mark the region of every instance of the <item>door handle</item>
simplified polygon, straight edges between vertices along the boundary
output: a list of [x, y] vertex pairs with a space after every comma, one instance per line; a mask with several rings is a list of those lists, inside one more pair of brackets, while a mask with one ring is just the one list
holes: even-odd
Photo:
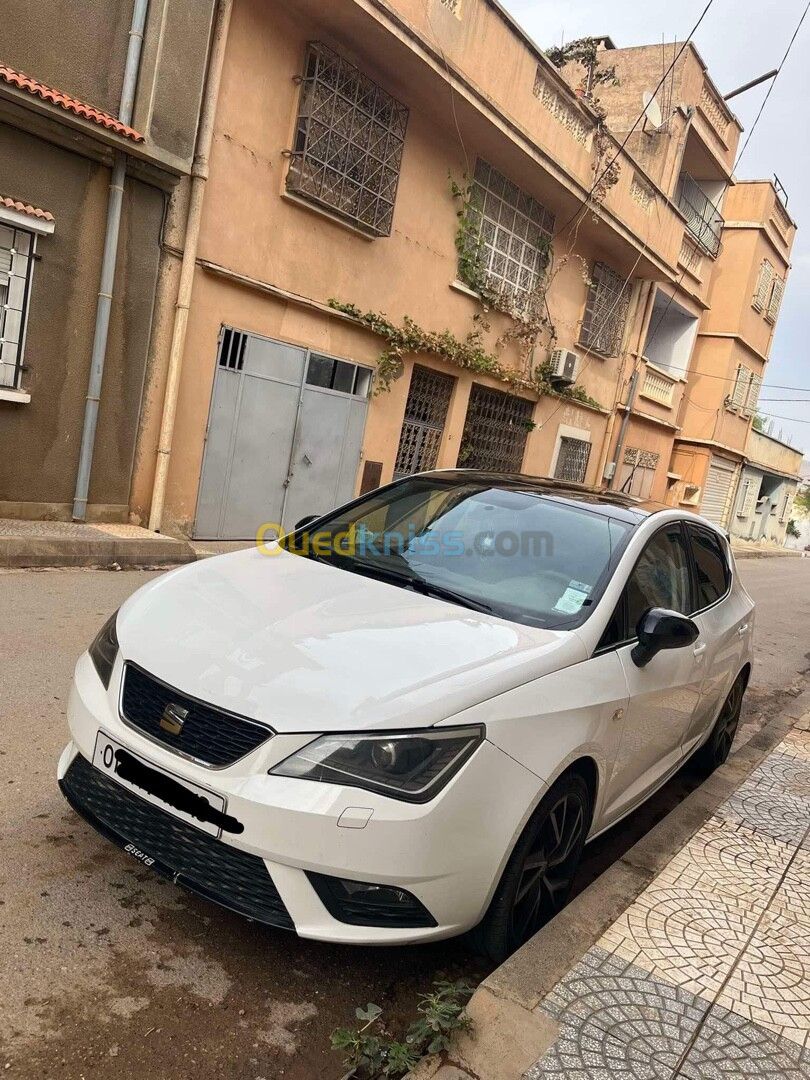
[[703, 655], [707, 648], [707, 643], [702, 643], [695, 646], [693, 653], [695, 657], [699, 657]]
[[741, 636], [745, 635], [749, 630], [749, 623], [745, 623], [738, 628], [738, 634]]

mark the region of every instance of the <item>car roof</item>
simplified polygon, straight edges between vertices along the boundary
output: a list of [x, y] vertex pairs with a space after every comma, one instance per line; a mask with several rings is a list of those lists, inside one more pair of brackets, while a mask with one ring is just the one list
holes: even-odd
[[650, 502], [640, 502], [634, 497], [615, 491], [595, 488], [549, 478], [469, 469], [446, 469], [414, 474], [444, 480], [450, 483], [473, 483], [542, 494], [637, 526], [651, 514], [677, 508]]

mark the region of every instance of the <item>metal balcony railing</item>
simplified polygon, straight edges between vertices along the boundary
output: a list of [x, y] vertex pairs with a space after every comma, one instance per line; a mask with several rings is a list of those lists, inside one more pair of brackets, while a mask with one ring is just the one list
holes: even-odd
[[686, 218], [689, 231], [703, 250], [714, 258], [720, 253], [722, 232], [725, 222], [722, 216], [694, 179], [687, 174], [682, 174], [680, 179], [678, 199], [679, 208]]

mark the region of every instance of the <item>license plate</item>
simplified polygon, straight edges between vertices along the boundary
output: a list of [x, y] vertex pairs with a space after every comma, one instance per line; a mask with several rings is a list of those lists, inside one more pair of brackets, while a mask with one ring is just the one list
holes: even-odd
[[173, 816], [194, 826], [207, 834], [217, 837], [221, 835], [223, 824], [231, 832], [242, 831], [228, 827], [229, 818], [225, 814], [226, 798], [185, 780], [180, 780], [165, 770], [143, 759], [104, 733], [99, 730], [94, 748], [93, 765], [144, 800], [165, 810]]

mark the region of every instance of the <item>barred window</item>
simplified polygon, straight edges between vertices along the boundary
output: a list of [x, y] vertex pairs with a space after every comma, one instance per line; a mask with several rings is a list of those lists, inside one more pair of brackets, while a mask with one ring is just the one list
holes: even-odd
[[771, 323], [775, 323], [777, 320], [783, 296], [785, 281], [775, 276], [773, 283], [770, 297], [766, 313], [766, 319]]
[[435, 468], [437, 461], [450, 401], [455, 381], [453, 377], [416, 365], [412, 372], [394, 471], [394, 478]]
[[756, 311], [762, 312], [767, 304], [773, 278], [774, 267], [766, 258], [761, 265], [758, 277], [756, 290], [753, 298], [752, 305]]
[[588, 441], [566, 436], [561, 436], [559, 449], [554, 477], [567, 482], [584, 483], [592, 444]]
[[378, 236], [390, 235], [408, 117], [408, 109], [342, 57], [321, 43], [312, 43], [309, 47], [301, 90], [297, 126], [286, 182], [288, 190], [329, 208], [341, 216]]
[[36, 236], [29, 232], [0, 222], [0, 386], [18, 389], [22, 365], [26, 322]]
[[591, 281], [578, 342], [590, 350], [609, 357], [618, 356], [621, 350], [629, 307], [630, 283], [604, 263], [596, 262], [591, 273]]
[[531, 401], [474, 383], [472, 387], [457, 466], [498, 472], [517, 473], [521, 470], [527, 436], [533, 426], [532, 417], [534, 405]]
[[483, 268], [489, 284], [494, 288], [506, 293], [519, 308], [539, 280], [548, 262], [555, 221], [552, 213], [479, 157], [476, 164], [471, 194], [472, 222], [477, 225]]

